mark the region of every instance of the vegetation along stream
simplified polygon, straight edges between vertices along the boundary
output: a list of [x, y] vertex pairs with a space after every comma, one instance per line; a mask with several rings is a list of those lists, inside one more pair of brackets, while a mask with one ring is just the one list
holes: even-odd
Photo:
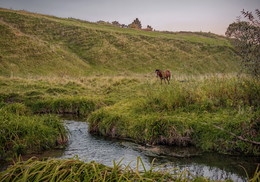
[[88, 123], [71, 120], [65, 120], [65, 124], [68, 129], [70, 134], [69, 143], [65, 150], [53, 150], [43, 154], [44, 156], [60, 158], [71, 158], [75, 156], [84, 161], [94, 161], [109, 166], [113, 166], [113, 160], [118, 162], [123, 159], [121, 164], [126, 165], [130, 163], [131, 167], [136, 167], [137, 156], [140, 156], [145, 165], [146, 168], [149, 168], [154, 158], [155, 158], [154, 166], [155, 165], [161, 168], [174, 168], [182, 170], [186, 170], [197, 176], [202, 176], [210, 178], [212, 180], [222, 180], [231, 179], [234, 181], [246, 181], [246, 174], [243, 168], [244, 167], [249, 175], [253, 175], [259, 158], [254, 157], [229, 156], [213, 153], [202, 153], [194, 148], [181, 148], [161, 146], [153, 147], [144, 146], [127, 141], [114, 139], [110, 139], [99, 136], [94, 136], [88, 133]]
[[[21, 155], [23, 160], [19, 160], [9, 167], [0, 162], [0, 181], [146, 181], [216, 181], [223, 180], [260, 182], [260, 103], [260, 99], [259, 42], [253, 45], [250, 37], [259, 37], [259, 22], [255, 27], [253, 15], [245, 10], [241, 15], [250, 18], [246, 23], [237, 22], [230, 25], [227, 31], [227, 37], [205, 32], [176, 32], [142, 31], [130, 28], [122, 28], [108, 24], [88, 22], [71, 18], [62, 18], [23, 11], [19, 11], [0, 8], [0, 156], [0, 160], [9, 163]], [[165, 84], [155, 73], [157, 69], [171, 71], [171, 79], [169, 84]], [[63, 118], [64, 122], [58, 115], [70, 114], [88, 122], [80, 122], [73, 118]], [[251, 30], [243, 43], [235, 40], [244, 40], [236, 35], [244, 35], [243, 30]], [[243, 32], [232, 34], [237, 32], [237, 28]], [[259, 15], [258, 9], [255, 16]]]

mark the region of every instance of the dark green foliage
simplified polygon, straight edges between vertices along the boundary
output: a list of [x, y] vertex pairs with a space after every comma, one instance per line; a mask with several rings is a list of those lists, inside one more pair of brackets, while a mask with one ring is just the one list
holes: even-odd
[[57, 117], [53, 116], [35, 116], [31, 115], [28, 108], [22, 104], [12, 104], [2, 107], [0, 110], [0, 126], [1, 124], [0, 133], [0, 158], [5, 159], [8, 157], [14, 157], [15, 155], [32, 153], [35, 152], [40, 152], [47, 149], [54, 147], [58, 145], [65, 144], [67, 140], [66, 134], [66, 130], [61, 122]]
[[12, 92], [10, 93], [0, 93], [0, 101], [8, 103], [21, 102], [22, 102], [21, 95], [17, 93], [12, 93]]
[[248, 72], [252, 75], [256, 77], [260, 77], [260, 23], [260, 12], [257, 8], [256, 11], [256, 16], [254, 16], [252, 12], [247, 12], [243, 10], [242, 12], [243, 16], [247, 19], [244, 21], [238, 20], [237, 22], [230, 24], [225, 34], [229, 37], [234, 38], [233, 43], [240, 56], [243, 58], [243, 65]]
[[140, 29], [142, 28], [141, 22], [137, 17], [132, 23], [128, 25], [129, 28]]

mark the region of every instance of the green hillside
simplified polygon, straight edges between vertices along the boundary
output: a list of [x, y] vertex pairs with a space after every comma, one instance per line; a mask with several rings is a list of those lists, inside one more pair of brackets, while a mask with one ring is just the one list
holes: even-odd
[[233, 50], [228, 40], [223, 37], [208, 33], [175, 33], [149, 32], [137, 30], [119, 28], [107, 25], [101, 25], [74, 19], [59, 18], [51, 16], [36, 14], [23, 11], [17, 11], [4, 9], [0, 9], [0, 75], [6, 76], [10, 75], [19, 76], [75, 76], [127, 73], [148, 73], [152, 72], [157, 68], [166, 69], [171, 69], [174, 74], [192, 74], [217, 73], [227, 73], [239, 71], [239, 58]]

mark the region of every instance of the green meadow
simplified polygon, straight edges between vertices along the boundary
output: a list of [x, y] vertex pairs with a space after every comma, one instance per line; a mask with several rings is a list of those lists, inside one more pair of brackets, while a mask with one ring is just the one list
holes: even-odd
[[[218, 75], [191, 77], [177, 77], [168, 85], [161, 85], [159, 80], [151, 76], [144, 77], [136, 76], [126, 76], [83, 77], [79, 79], [49, 78], [30, 79], [26, 78], [12, 78], [0, 77], [0, 84], [2, 89], [1, 94], [1, 120], [2, 130], [8, 135], [2, 135], [1, 150], [2, 156], [9, 157], [41, 151], [62, 145], [66, 142], [66, 133], [59, 119], [49, 114], [73, 114], [87, 119], [90, 124], [89, 132], [110, 137], [129, 139], [138, 143], [149, 145], [195, 146], [203, 151], [208, 151], [226, 154], [255, 156], [259, 156], [259, 102], [260, 82], [245, 76], [239, 78], [233, 75]], [[34, 161], [17, 163], [7, 171], [2, 174], [3, 179], [46, 179], [52, 177], [44, 174], [37, 177], [37, 170], [48, 172], [55, 175], [54, 179], [84, 179], [80, 171], [84, 169], [88, 171], [97, 170], [90, 179], [109, 179], [114, 178], [123, 180], [162, 179], [178, 179], [183, 182], [185, 178], [177, 178], [177, 174], [168, 176], [166, 171], [158, 173], [154, 172], [135, 174], [122, 166], [111, 169], [95, 163], [87, 164], [77, 161], [61, 161], [54, 159], [50, 161]], [[28, 165], [36, 167], [26, 172], [29, 176], [19, 172]], [[69, 169], [76, 169], [75, 174], [67, 176]], [[254, 179], [259, 179], [259, 172], [255, 173]], [[71, 165], [62, 167], [60, 166], [69, 163]], [[99, 175], [107, 172], [106, 176]], [[10, 142], [14, 144], [10, 149]], [[16, 173], [20, 174], [18, 178]], [[40, 116], [37, 114], [45, 114]], [[62, 173], [58, 173], [61, 169]]]
[[65, 19], [20, 11], [16, 11], [1, 9], [0, 12], [1, 20], [0, 29], [4, 34], [0, 40], [1, 55], [0, 68], [0, 75], [8, 76], [12, 75], [21, 77], [36, 76], [71, 76], [112, 75], [138, 73], [140, 74], [153, 73], [156, 68], [172, 70], [175, 74], [187, 74], [197, 75], [204, 74], [237, 72], [240, 68], [238, 62], [239, 58], [236, 54], [230, 43], [226, 38], [209, 33], [175, 33], [147, 32], [138, 30], [118, 28], [110, 25], [103, 25], [70, 19]]
[[[19, 155], [37, 153], [53, 148], [65, 146], [68, 139], [68, 135], [58, 115], [71, 114], [86, 119], [90, 126], [89, 132], [98, 135], [122, 139], [128, 139], [144, 145], [194, 146], [205, 152], [213, 152], [232, 155], [259, 156], [260, 152], [259, 148], [260, 142], [259, 130], [260, 112], [260, 81], [241, 72], [240, 58], [228, 40], [224, 37], [209, 33], [195, 32], [182, 32], [178, 33], [160, 32], [147, 32], [138, 30], [118, 28], [110, 25], [104, 25], [73, 19], [67, 19], [15, 10], [0, 9], [0, 134], [0, 159], [9, 160]], [[29, 181], [78, 181], [82, 180], [99, 181], [206, 181], [208, 179], [187, 177], [166, 171], [146, 170], [140, 171], [115, 164], [113, 168], [92, 162], [84, 163], [76, 159], [61, 160], [57, 159], [47, 160], [31, 159], [23, 162], [19, 161], [0, 174], [0, 180], [12, 181], [16, 180]], [[155, 75], [154, 70], [159, 68], [172, 70], [172, 78], [169, 85], [161, 84], [159, 79]], [[251, 181], [259, 181], [259, 171], [257, 171]], [[138, 164], [142, 165], [142, 161], [138, 159]]]
[[90, 132], [102, 135], [119, 138], [129, 138], [145, 144], [155, 145], [160, 144], [185, 146], [194, 145], [206, 151], [216, 151], [221, 153], [253, 155], [259, 155], [259, 147], [253, 142], [259, 142], [258, 133], [260, 82], [245, 76], [238, 78], [232, 75], [221, 75], [193, 77], [185, 77], [175, 78], [170, 85], [161, 85], [159, 80], [150, 76], [144, 78], [137, 75], [128, 77], [120, 76], [88, 77], [77, 79], [63, 79], [59, 78], [45, 79], [35, 79], [9, 78], [1, 77], [1, 82], [2, 89], [1, 96], [3, 108], [10, 108], [16, 101], [25, 107], [32, 113], [59, 114], [73, 114], [87, 118], [90, 124]]

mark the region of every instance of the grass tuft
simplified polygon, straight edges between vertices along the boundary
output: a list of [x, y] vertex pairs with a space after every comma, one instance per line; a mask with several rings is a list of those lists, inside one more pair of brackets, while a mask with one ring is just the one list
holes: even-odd
[[62, 123], [58, 117], [54, 116], [47, 115], [43, 116], [35, 116], [31, 115], [27, 108], [21, 104], [11, 104], [4, 107], [0, 109], [0, 126], [1, 124], [0, 133], [1, 133], [0, 140], [0, 158], [5, 159], [23, 154], [35, 153], [40, 152], [44, 150], [52, 148], [56, 146], [66, 144], [67, 140], [66, 131]]
[[30, 159], [22, 162], [18, 161], [13, 165], [9, 167], [6, 171], [0, 173], [0, 181], [20, 181], [18, 180], [26, 181], [195, 181], [198, 179], [203, 179], [203, 181], [209, 181], [203, 177], [197, 178], [190, 175], [186, 172], [177, 172], [155, 169], [155, 167], [151, 167], [151, 169], [142, 170], [142, 166], [143, 162], [140, 158], [137, 158], [137, 166], [135, 169], [128, 166], [124, 168], [120, 163], [114, 163], [114, 167], [108, 167], [98, 163], [92, 162], [85, 163], [77, 159], [52, 159], [39, 161], [39, 160], [35, 158]]

